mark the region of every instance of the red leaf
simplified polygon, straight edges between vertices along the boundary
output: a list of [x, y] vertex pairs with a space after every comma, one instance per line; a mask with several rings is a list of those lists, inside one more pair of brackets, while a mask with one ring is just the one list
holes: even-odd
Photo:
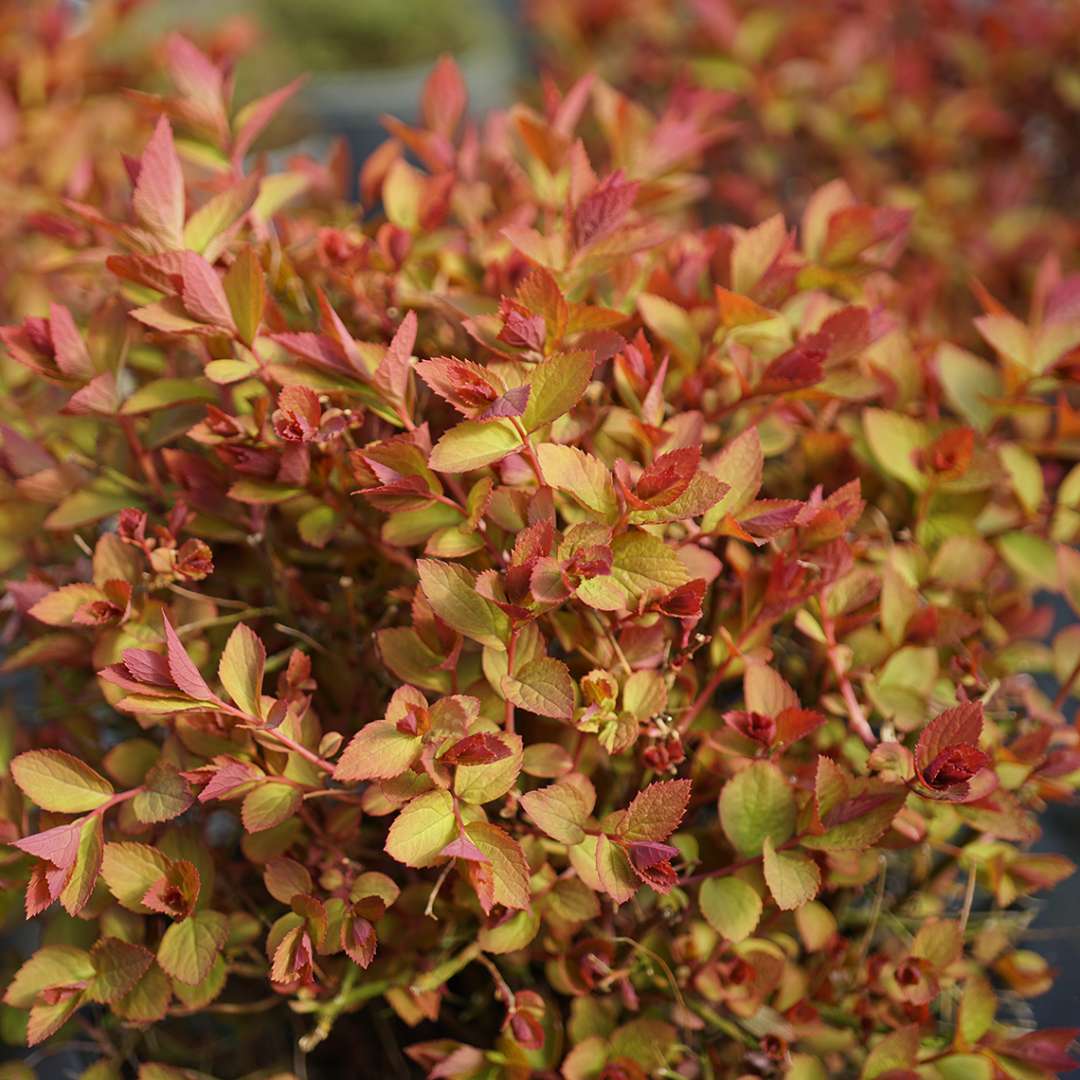
[[445, 55], [439, 59], [424, 85], [421, 103], [422, 114], [427, 127], [447, 140], [451, 140], [467, 106], [467, 89], [458, 67], [452, 57]]
[[167, 662], [169, 671], [176, 686], [184, 693], [198, 700], [223, 704], [209, 688], [198, 669], [188, 655], [179, 637], [163, 611], [162, 617], [167, 650]]
[[661, 455], [643, 471], [635, 487], [634, 494], [641, 508], [665, 506], [676, 500], [686, 490], [697, 471], [701, 456], [700, 445], [678, 449]]
[[218, 326], [231, 333], [236, 333], [236, 328], [231, 309], [220, 277], [206, 259], [196, 253], [188, 251], [184, 253], [182, 276], [183, 289], [182, 300], [185, 308], [192, 317], [202, 322]]
[[76, 821], [49, 829], [40, 833], [13, 841], [13, 845], [26, 853], [45, 860], [58, 868], [69, 869], [75, 862], [84, 819], [80, 818]]
[[407, 392], [411, 358], [417, 335], [417, 318], [415, 312], [410, 310], [404, 317], [375, 373], [374, 380], [378, 386], [386, 391], [394, 401], [403, 402]]
[[919, 737], [915, 751], [916, 766], [924, 770], [947, 748], [957, 745], [977, 746], [983, 726], [983, 708], [979, 702], [968, 702], [941, 713], [926, 726]]
[[63, 305], [52, 303], [50, 307], [49, 323], [51, 337], [57, 365], [64, 374], [75, 378], [88, 379], [93, 377], [95, 373], [89, 353], [69, 310]]
[[298, 385], [284, 387], [278, 398], [278, 409], [273, 413], [272, 421], [276, 434], [285, 441], [296, 443], [309, 442], [317, 435], [321, 418], [321, 408], [318, 396], [309, 388]]
[[168, 120], [162, 116], [140, 159], [140, 170], [133, 197], [134, 210], [140, 221], [168, 248], [180, 251], [183, 247], [183, 231], [185, 216], [184, 180]]
[[796, 345], [770, 362], [766, 368], [761, 380], [756, 389], [760, 392], [775, 392], [791, 390], [811, 386], [822, 380], [826, 351], [821, 347], [803, 341]]
[[487, 732], [478, 732], [461, 739], [447, 750], [440, 759], [444, 763], [452, 765], [471, 765], [488, 764], [511, 756], [511, 749], [495, 734]]
[[633, 205], [640, 186], [636, 181], [627, 181], [621, 170], [616, 170], [597, 185], [592, 192], [583, 198], [574, 211], [573, 220], [573, 243], [578, 250], [612, 232], [623, 220]]

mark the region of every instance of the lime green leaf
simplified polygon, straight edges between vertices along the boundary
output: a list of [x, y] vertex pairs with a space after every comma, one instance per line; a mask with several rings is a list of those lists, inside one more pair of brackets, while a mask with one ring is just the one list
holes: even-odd
[[916, 453], [930, 444], [932, 440], [930, 433], [925, 426], [913, 418], [897, 413], [871, 408], [863, 412], [863, 425], [867, 440], [879, 465], [884, 472], [900, 480], [915, 492], [924, 490], [927, 483], [916, 462]]
[[887, 1035], [875, 1044], [867, 1058], [862, 1071], [862, 1080], [873, 1080], [894, 1070], [910, 1070], [914, 1068], [919, 1047], [919, 1029], [917, 1024], [910, 1024]]
[[1080, 551], [1067, 545], [1060, 545], [1057, 550], [1057, 566], [1061, 589], [1069, 603], [1075, 612], [1080, 613]]
[[816, 897], [821, 881], [820, 871], [813, 859], [801, 852], [777, 851], [771, 836], [766, 836], [763, 843], [763, 868], [765, 880], [776, 903], [783, 910], [793, 910]]
[[989, 979], [978, 973], [972, 973], [965, 981], [957, 1019], [957, 1029], [966, 1046], [973, 1046], [990, 1030], [997, 1010], [997, 1000]]
[[498, 419], [489, 421], [464, 421], [445, 432], [432, 449], [428, 464], [435, 471], [450, 473], [461, 473], [496, 463], [511, 453], [522, 449], [521, 438], [509, 420]]
[[618, 904], [624, 903], [633, 897], [639, 888], [639, 883], [624, 849], [605, 835], [601, 835], [596, 838], [596, 872], [601, 887]]
[[86, 604], [105, 599], [104, 593], [96, 586], [88, 583], [77, 583], [64, 586], [44, 596], [31, 607], [29, 614], [34, 618], [48, 625], [59, 627], [72, 625], [74, 614]]
[[618, 503], [610, 470], [596, 458], [575, 447], [543, 442], [536, 450], [545, 481], [553, 488], [567, 495], [598, 519], [609, 522], [614, 521], [618, 513]]
[[94, 770], [70, 754], [59, 750], [32, 750], [19, 755], [10, 764], [12, 776], [23, 794], [44, 810], [63, 813], [80, 813], [94, 810], [107, 802], [114, 793], [113, 786]]
[[9, 984], [3, 998], [4, 1003], [14, 1008], [27, 1009], [33, 1004], [35, 998], [44, 990], [73, 984], [93, 979], [95, 972], [94, 963], [89, 952], [71, 945], [48, 945], [37, 950], [19, 969]]
[[229, 358], [210, 361], [204, 369], [204, 374], [209, 380], [217, 385], [229, 385], [249, 377], [258, 371], [258, 364], [254, 361]]
[[436, 790], [417, 797], [404, 808], [391, 825], [384, 848], [394, 859], [410, 867], [428, 866], [437, 861], [440, 852], [454, 839], [457, 830], [453, 797], [446, 790]]
[[132, 990], [117, 1002], [112, 1003], [111, 1010], [115, 1015], [134, 1023], [147, 1024], [156, 1022], [165, 1016], [172, 994], [173, 984], [156, 962], [151, 966]]
[[1002, 396], [1002, 385], [1000, 373], [996, 367], [973, 354], [949, 343], [945, 343], [938, 347], [936, 357], [938, 374], [947, 402], [976, 429], [985, 432], [993, 421], [995, 411], [989, 400]]
[[729, 876], [708, 879], [701, 885], [699, 900], [702, 913], [711, 926], [730, 941], [738, 943], [751, 935], [758, 924], [763, 908], [762, 900], [756, 890], [739, 878]]
[[78, 915], [90, 900], [99, 875], [103, 853], [103, 815], [94, 815], [85, 819], [81, 827], [76, 858], [70, 876], [60, 894], [60, 902], [68, 913], [73, 916]]
[[66, 497], [45, 519], [44, 526], [49, 530], [66, 532], [111, 516], [125, 509], [140, 504], [128, 489], [119, 489], [107, 481], [95, 481], [89, 486]]
[[101, 870], [101, 876], [111, 893], [124, 908], [140, 914], [149, 914], [151, 910], [141, 902], [150, 888], [166, 875], [171, 865], [171, 860], [157, 849], [145, 844], [130, 842], [111, 842], [105, 845]]
[[218, 672], [220, 681], [234, 703], [243, 711], [256, 718], [262, 717], [260, 703], [266, 656], [266, 650], [260, 638], [247, 625], [239, 624], [232, 631], [221, 656]]
[[160, 378], [142, 386], [124, 401], [120, 412], [125, 415], [133, 415], [163, 409], [180, 403], [216, 400], [218, 392], [203, 379]]
[[422, 738], [399, 731], [395, 723], [388, 720], [381, 720], [368, 724], [353, 736], [337, 764], [334, 776], [338, 781], [354, 781], [370, 779], [391, 779], [407, 771], [419, 755], [422, 744]]
[[504, 795], [512, 788], [520, 773], [524, 755], [522, 738], [516, 734], [499, 732], [492, 736], [505, 745], [510, 752], [507, 756], [491, 763], [470, 765], [461, 764], [455, 767], [454, 793], [465, 802], [478, 805], [492, 801]]
[[998, 550], [1008, 566], [1023, 578], [1040, 587], [1055, 591], [1059, 588], [1059, 579], [1057, 553], [1053, 545], [1039, 536], [1023, 531], [1015, 531], [1003, 535], [997, 539]]
[[638, 308], [647, 327], [666, 343], [683, 366], [693, 366], [701, 352], [701, 341], [687, 311], [661, 296], [643, 292], [638, 298]]
[[507, 615], [495, 604], [476, 591], [474, 575], [463, 567], [436, 560], [420, 560], [416, 566], [424, 593], [436, 614], [453, 629], [481, 644], [503, 649], [509, 635], [510, 624]]
[[754, 762], [727, 782], [721, 792], [719, 803], [721, 825], [727, 837], [742, 856], [760, 855], [766, 838], [777, 844], [781, 844], [790, 838], [794, 830], [796, 807], [792, 788], [777, 766], [767, 762]]
[[293, 784], [284, 780], [267, 779], [261, 781], [244, 797], [241, 814], [244, 827], [248, 833], [261, 832], [275, 827], [293, 815], [300, 806], [302, 799], [301, 791]]
[[690, 581], [690, 574], [674, 550], [657, 537], [639, 530], [619, 535], [612, 544], [613, 559], [612, 574], [634, 599], [652, 594], [665, 594]]
[[1028, 514], [1034, 514], [1043, 502], [1045, 490], [1042, 468], [1034, 456], [1018, 444], [1006, 444], [999, 448], [999, 457], [1007, 473], [1018, 500]]
[[528, 792], [522, 796], [520, 802], [527, 815], [548, 835], [559, 842], [571, 845], [581, 843], [585, 837], [583, 826], [592, 812], [596, 796], [592, 784], [584, 777], [576, 774], [551, 785]]
[[164, 933], [157, 952], [158, 962], [164, 971], [178, 981], [192, 985], [198, 984], [205, 978], [228, 937], [228, 921], [225, 915], [211, 910], [202, 910], [194, 913], [184, 920], [172, 924]]
[[531, 432], [569, 412], [582, 396], [591, 379], [594, 365], [592, 353], [582, 351], [558, 354], [542, 362], [533, 369], [529, 378], [530, 393], [522, 418], [522, 424], [526, 431]]
[[482, 821], [467, 824], [465, 831], [468, 837], [490, 863], [494, 901], [510, 909], [524, 909], [529, 906], [531, 895], [529, 884], [529, 868], [520, 845], [502, 828]]

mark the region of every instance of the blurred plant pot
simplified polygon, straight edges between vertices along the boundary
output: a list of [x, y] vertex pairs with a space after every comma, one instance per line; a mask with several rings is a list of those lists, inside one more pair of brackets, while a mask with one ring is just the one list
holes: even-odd
[[388, 113], [408, 122], [417, 120], [422, 87], [436, 60], [445, 52], [455, 56], [469, 90], [470, 112], [476, 116], [512, 101], [516, 80], [523, 68], [514, 6], [503, 0], [460, 0], [454, 5], [441, 0], [150, 0], [132, 21], [120, 50], [144, 48], [144, 43], [174, 29], [205, 43], [224, 33], [227, 22], [242, 18], [258, 27], [258, 43], [238, 63], [236, 101], [242, 103], [277, 88], [301, 73], [308, 76], [303, 89], [259, 144], [280, 154], [301, 148], [317, 150], [334, 136], [345, 136], [357, 164], [388, 136], [379, 119]]
[[[324, 136], [345, 136], [355, 163], [361, 163], [388, 135], [379, 118], [388, 114], [410, 123], [417, 120], [422, 89], [437, 55], [429, 60], [394, 69], [313, 73], [297, 100], [297, 111], [313, 130]], [[469, 107], [471, 115], [481, 115], [510, 101], [515, 81], [520, 72], [513, 48], [509, 45], [499, 49], [485, 46], [454, 55], [469, 90]]]

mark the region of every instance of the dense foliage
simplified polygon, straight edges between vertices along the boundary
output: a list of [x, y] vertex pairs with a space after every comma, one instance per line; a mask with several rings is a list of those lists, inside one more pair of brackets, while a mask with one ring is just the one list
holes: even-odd
[[[429, 1078], [611, 1080], [761, 1076], [1036, 1080], [1068, 1069], [1073, 1030], [1030, 1030], [1023, 1001], [1050, 989], [1053, 972], [1021, 941], [1034, 897], [1074, 871], [1064, 855], [1031, 852], [1047, 802], [1072, 800], [1080, 779], [1076, 708], [1080, 630], [1052, 631], [1043, 592], [1080, 607], [1080, 420], [1071, 402], [1080, 354], [1080, 282], [1053, 253], [1025, 267], [1030, 306], [976, 284], [982, 315], [960, 328], [949, 286], [904, 262], [912, 208], [871, 202], [835, 177], [805, 195], [793, 220], [776, 213], [748, 227], [720, 223], [706, 163], [747, 136], [731, 129], [731, 95], [705, 87], [657, 88], [649, 107], [592, 75], [477, 124], [453, 62], [440, 61], [425, 88], [419, 126], [387, 120], [392, 138], [360, 167], [358, 206], [343, 153], [270, 171], [252, 147], [296, 86], [244, 106], [233, 102], [228, 34], [203, 51], [176, 34], [160, 50], [172, 89], [127, 94], [94, 45], [112, 17], [79, 34], [51, 9], [3, 37], [0, 177], [23, 197], [5, 210], [4, 342], [0, 564], [6, 576], [5, 670], [28, 680], [3, 717], [0, 821], [5, 912], [40, 928], [36, 946], [9, 960], [1, 1030], [45, 1051], [82, 1033], [98, 1059], [88, 1078], [298, 1074], [337, 1040], [346, 1049], [327, 1074], [405, 1075], [400, 1050]], [[78, 130], [80, 152], [45, 169], [46, 131]], [[1051, 701], [1030, 675], [1052, 672], [1061, 689]]]

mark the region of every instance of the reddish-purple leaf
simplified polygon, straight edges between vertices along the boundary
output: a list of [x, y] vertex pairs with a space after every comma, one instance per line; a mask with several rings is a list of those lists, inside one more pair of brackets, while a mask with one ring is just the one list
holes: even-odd
[[154, 133], [143, 152], [133, 198], [134, 212], [150, 232], [168, 249], [179, 250], [183, 248], [183, 231], [185, 216], [185, 197], [183, 176], [173, 140], [172, 129], [167, 119], [163, 115], [159, 120]]

